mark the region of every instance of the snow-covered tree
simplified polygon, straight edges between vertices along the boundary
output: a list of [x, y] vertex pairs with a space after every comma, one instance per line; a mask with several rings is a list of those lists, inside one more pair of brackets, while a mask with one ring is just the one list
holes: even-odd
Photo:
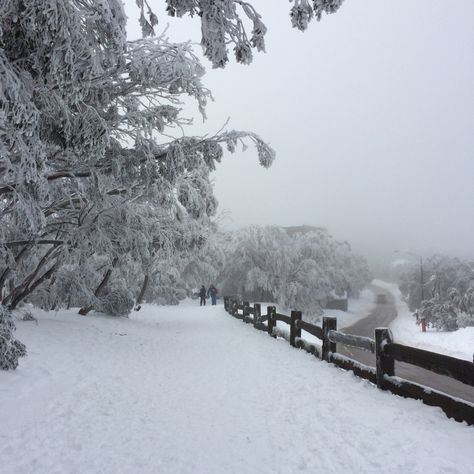
[[421, 296], [421, 282], [420, 267], [414, 266], [400, 277], [399, 287], [410, 308], [420, 317], [425, 319], [430, 326], [442, 330], [454, 330], [461, 326], [473, 325], [472, 316], [474, 312], [474, 263], [456, 258], [440, 255], [435, 255], [425, 260], [423, 267], [423, 302]]
[[15, 328], [11, 312], [4, 306], [0, 304], [0, 369], [4, 370], [17, 369], [19, 357], [24, 357], [26, 354], [26, 349], [24, 344], [14, 338], [13, 336]]
[[421, 307], [418, 311], [418, 316], [426, 321], [428, 325], [439, 330], [450, 331], [458, 329], [456, 308], [452, 301], [441, 300], [439, 297], [435, 297], [428, 300], [423, 300]]
[[320, 314], [322, 305], [335, 295], [355, 295], [372, 279], [366, 263], [361, 257], [353, 255], [348, 244], [337, 242], [325, 229], [315, 229], [310, 232], [290, 233], [285, 229], [277, 227], [252, 227], [235, 232], [231, 247], [228, 251], [223, 278], [223, 292], [229, 294], [241, 294], [245, 299], [274, 301], [284, 308], [296, 308], [303, 311], [306, 317], [310, 318]]
[[267, 295], [277, 297], [277, 293], [282, 287], [281, 281], [291, 265], [290, 255], [285, 253], [288, 241], [288, 236], [283, 229], [276, 227], [260, 227], [254, 226], [236, 231], [232, 236], [231, 246], [228, 250], [227, 260], [224, 272], [223, 292], [229, 294], [241, 294], [250, 299], [263, 299]]
[[221, 280], [227, 259], [227, 252], [231, 238], [229, 234], [223, 232], [219, 232], [216, 223], [209, 228], [209, 232], [204, 237], [203, 245], [200, 249], [185, 256], [183, 260], [183, 268], [181, 272], [181, 278], [188, 294], [202, 285], [208, 287], [212, 284], [216, 284]]
[[474, 326], [474, 286], [470, 286], [463, 295], [459, 295], [456, 299], [456, 302], [458, 310], [457, 322], [459, 327]]
[[429, 299], [424, 301], [418, 311], [418, 316], [425, 319], [429, 325], [439, 330], [448, 331], [452, 331], [458, 329], [459, 327], [474, 326], [474, 287], [469, 287], [463, 294], [456, 288], [449, 288], [447, 296], [436, 295]]
[[[175, 129], [180, 130], [190, 121], [180, 115], [181, 96], [193, 96], [203, 116], [210, 94], [201, 81], [204, 71], [190, 44], [172, 44], [165, 36], [151, 37], [157, 18], [150, 10], [145, 16], [146, 2], [137, 2], [142, 11], [141, 22], [146, 38], [131, 42], [126, 41], [124, 12], [120, 1], [83, 2], [79, 0], [7, 0], [0, 5], [0, 238], [1, 248], [0, 289], [3, 303], [13, 308], [40, 288], [49, 305], [64, 304], [70, 297], [52, 289], [79, 287], [73, 291], [86, 301], [84, 311], [105, 295], [109, 281], [121, 268], [126, 274], [128, 261], [143, 261], [143, 281], [154, 257], [163, 259], [162, 247], [169, 244], [155, 240], [154, 228], [166, 221], [167, 242], [191, 227], [186, 221], [197, 221], [204, 227], [217, 208], [208, 175], [223, 156], [223, 147], [233, 151], [239, 142], [252, 141], [256, 146], [261, 166], [270, 166], [275, 154], [255, 133], [227, 131], [215, 136], [168, 138]], [[233, 23], [211, 24], [213, 2], [200, 2], [200, 12], [209, 20], [203, 34], [230, 34]], [[178, 15], [187, 2], [170, 2]], [[174, 250], [193, 238], [180, 236]], [[66, 286], [57, 279], [65, 272], [70, 278]]]

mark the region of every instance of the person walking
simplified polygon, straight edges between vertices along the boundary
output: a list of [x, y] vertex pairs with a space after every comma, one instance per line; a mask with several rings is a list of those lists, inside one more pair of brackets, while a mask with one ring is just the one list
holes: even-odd
[[217, 296], [217, 292], [218, 292], [215, 286], [213, 285], [211, 285], [208, 290], [208, 296], [212, 297], [211, 298], [212, 305], [216, 305]]
[[206, 289], [204, 285], [202, 285], [199, 292], [200, 300], [200, 306], [206, 305]]

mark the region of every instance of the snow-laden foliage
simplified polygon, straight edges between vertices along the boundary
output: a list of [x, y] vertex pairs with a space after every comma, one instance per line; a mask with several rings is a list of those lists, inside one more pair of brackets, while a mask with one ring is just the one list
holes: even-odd
[[[446, 256], [435, 255], [425, 261], [422, 268], [414, 266], [400, 277], [399, 287], [411, 310], [420, 318], [424, 318], [431, 327], [441, 330], [455, 330], [461, 327], [474, 325], [474, 262], [464, 261], [459, 259]], [[421, 296], [421, 283], [423, 279], [423, 300]]]
[[[249, 64], [253, 60], [252, 47], [264, 52], [265, 46], [264, 37], [267, 31], [260, 16], [251, 4], [240, 0], [167, 0], [167, 10], [170, 16], [180, 16], [187, 15], [200, 17], [202, 35], [201, 42], [205, 56], [210, 60], [214, 67], [224, 67], [228, 60], [228, 44], [233, 44], [233, 52], [238, 63]], [[248, 36], [242, 14], [245, 20], [249, 21], [252, 26], [250, 36]]]
[[364, 259], [352, 253], [348, 242], [337, 242], [325, 229], [319, 229], [293, 234], [284, 228], [274, 227], [252, 227], [235, 232], [229, 247], [223, 277], [223, 293], [243, 295], [246, 299], [277, 302], [281, 307], [302, 310], [307, 317], [318, 315], [327, 300], [337, 296], [357, 296], [360, 291], [372, 278]]
[[178, 304], [183, 298], [195, 296], [196, 289], [203, 285], [207, 288], [212, 284], [218, 284], [226, 262], [226, 241], [229, 237], [222, 232], [218, 232], [217, 225], [214, 223], [201, 232], [198, 239], [184, 251], [175, 253], [170, 259], [163, 261], [155, 261], [156, 265], [149, 272], [150, 281], [144, 294], [144, 300], [158, 304]]
[[439, 330], [448, 331], [453, 331], [458, 329], [456, 307], [452, 301], [443, 301], [440, 297], [435, 297], [428, 300], [423, 300], [421, 307], [418, 311], [418, 317], [424, 319], [428, 325]]
[[197, 251], [185, 259], [184, 266], [180, 274], [183, 284], [190, 296], [194, 290], [204, 285], [207, 289], [211, 284], [218, 285], [225, 268], [230, 247], [231, 237], [229, 234], [217, 231], [217, 226], [210, 229], [209, 235], [206, 236], [205, 244]]
[[99, 298], [96, 306], [95, 307], [97, 310], [109, 315], [116, 316], [125, 316], [129, 314], [134, 305], [134, 296], [130, 290], [129, 290], [122, 284], [117, 288], [111, 289], [104, 295]]
[[447, 297], [437, 294], [429, 299], [423, 301], [420, 309], [416, 310], [418, 318], [423, 318], [430, 326], [439, 330], [448, 331], [453, 331], [461, 327], [474, 326], [474, 287], [470, 287], [463, 294], [457, 288], [449, 288]]
[[[166, 0], [168, 15], [179, 17], [189, 15], [200, 19], [202, 35], [201, 42], [205, 56], [210, 60], [214, 67], [224, 67], [229, 60], [229, 45], [232, 46], [236, 61], [243, 64], [251, 64], [253, 57], [252, 50], [265, 51], [265, 37], [267, 29], [262, 20], [261, 16], [250, 3], [240, 0]], [[321, 19], [323, 13], [329, 14], [337, 11], [344, 0], [289, 0], [293, 5], [290, 12], [291, 22], [294, 27], [304, 31], [312, 18]], [[152, 26], [149, 21], [146, 25], [148, 32]]]
[[315, 17], [317, 21], [321, 20], [323, 13], [329, 14], [334, 13], [339, 9], [344, 0], [290, 0], [293, 4], [290, 14], [292, 25], [302, 31], [306, 30], [311, 20]]
[[13, 335], [15, 330], [15, 326], [12, 315], [9, 309], [2, 305], [0, 305], [0, 369], [5, 370], [17, 369], [19, 358], [26, 356], [26, 348], [24, 344], [14, 338]]
[[414, 311], [421, 306], [422, 300], [421, 282], [423, 281], [423, 295], [424, 299], [439, 297], [443, 300], [449, 300], [452, 288], [456, 289], [460, 294], [464, 294], [474, 283], [474, 262], [463, 260], [442, 255], [435, 255], [427, 259], [424, 259], [422, 267], [417, 263], [410, 266], [399, 278], [399, 287], [409, 306], [410, 310]]
[[[173, 44], [164, 36], [152, 37], [158, 19], [145, 0], [137, 2], [141, 12], [140, 21], [145, 38], [128, 43], [125, 32], [126, 20], [120, 0], [89, 2], [78, 0], [4, 0], [0, 6], [0, 297], [3, 304], [13, 308], [26, 299], [46, 309], [80, 305], [84, 314], [104, 299], [114, 285], [125, 285], [137, 300], [141, 300], [158, 267], [173, 264], [177, 254], [186, 254], [200, 246], [217, 206], [209, 175], [221, 160], [225, 149], [233, 152], [239, 144], [254, 143], [261, 166], [270, 167], [275, 152], [253, 132], [225, 131], [214, 136], [194, 137], [183, 135], [183, 128], [191, 121], [181, 115], [180, 106], [183, 96], [193, 97], [203, 117], [210, 94], [201, 81], [205, 71], [189, 43]], [[235, 17], [234, 3], [260, 28], [259, 17], [250, 5], [239, 2], [204, 2], [198, 4], [209, 56], [217, 58], [219, 37], [229, 35], [242, 46], [246, 37]], [[175, 15], [194, 12], [191, 1], [168, 2]], [[255, 32], [255, 46], [260, 40], [263, 29]]]

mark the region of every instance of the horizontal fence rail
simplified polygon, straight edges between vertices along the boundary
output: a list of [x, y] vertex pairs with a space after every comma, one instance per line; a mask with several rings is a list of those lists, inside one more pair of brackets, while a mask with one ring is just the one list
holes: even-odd
[[416, 348], [395, 343], [391, 343], [386, 349], [386, 352], [397, 361], [408, 363], [436, 373], [442, 375], [448, 376], [461, 382], [469, 385], [474, 386], [474, 364], [468, 361], [462, 360], [452, 357]]
[[322, 328], [316, 325], [311, 324], [302, 320], [298, 320], [296, 324], [297, 328], [301, 329], [316, 337], [321, 340], [323, 339], [323, 335]]
[[275, 315], [275, 319], [278, 321], [284, 322], [290, 325], [291, 324], [291, 320], [290, 317], [279, 313], [276, 313]]
[[[292, 311], [290, 316], [277, 313], [275, 306], [267, 306], [266, 315], [261, 315], [261, 305], [256, 303], [252, 305], [248, 302], [241, 303], [236, 296], [228, 296], [223, 298], [226, 312], [247, 323], [252, 323], [255, 329], [267, 332], [271, 336], [275, 338], [279, 337], [288, 340], [292, 346], [302, 349], [318, 358], [331, 363], [375, 384], [381, 389], [408, 398], [420, 399], [427, 405], [440, 407], [448, 417], [474, 425], [474, 404], [419, 384], [395, 376], [395, 361], [411, 364], [438, 374], [449, 377], [474, 387], [474, 363], [437, 353], [395, 343], [390, 330], [386, 328], [377, 328], [374, 332], [375, 339], [343, 333], [337, 330], [337, 318], [324, 317], [321, 326], [303, 321], [301, 311]], [[336, 352], [337, 343], [375, 353], [376, 367], [371, 367]], [[306, 341], [301, 335], [303, 330], [321, 340], [321, 345]], [[278, 320], [290, 326], [288, 331], [277, 327]]]
[[337, 343], [341, 343], [345, 345], [365, 350], [372, 353], [375, 353], [375, 340], [367, 337], [359, 336], [348, 334], [343, 333], [338, 331], [331, 330], [329, 333], [329, 338], [331, 342]]

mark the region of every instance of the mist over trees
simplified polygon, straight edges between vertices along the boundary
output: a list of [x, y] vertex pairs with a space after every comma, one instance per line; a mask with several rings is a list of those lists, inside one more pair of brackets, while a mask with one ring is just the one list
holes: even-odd
[[[417, 314], [419, 318], [424, 318], [428, 324], [437, 329], [444, 330], [455, 330], [461, 327], [474, 326], [474, 262], [467, 261], [443, 255], [434, 255], [425, 261], [422, 268], [423, 274], [421, 276], [421, 268], [417, 266], [412, 266], [400, 276], [399, 287], [407, 302], [409, 308]], [[423, 279], [423, 293], [421, 283]]]
[[180, 256], [162, 275], [169, 284], [158, 283], [151, 286], [144, 296], [147, 302], [175, 304], [187, 296], [192, 297], [201, 285], [208, 287], [211, 283], [218, 287], [220, 295], [231, 295], [254, 301], [276, 302], [284, 309], [299, 308], [309, 317], [318, 316], [327, 301], [336, 298], [358, 298], [360, 291], [373, 279], [365, 258], [353, 253], [349, 243], [336, 241], [326, 229], [314, 228], [300, 232], [276, 226], [254, 226], [230, 231], [218, 231], [216, 226], [206, 237], [205, 243], [194, 251]]
[[313, 317], [321, 314], [321, 309], [328, 300], [339, 297], [358, 297], [361, 290], [373, 279], [365, 259], [352, 253], [350, 245], [346, 242], [338, 242], [324, 229], [315, 229], [308, 232], [291, 233], [286, 229], [278, 227], [251, 227], [234, 232], [230, 238], [229, 250], [221, 284], [224, 292], [228, 294], [240, 294], [246, 299], [275, 302], [283, 308], [290, 308], [302, 310], [306, 316]]

